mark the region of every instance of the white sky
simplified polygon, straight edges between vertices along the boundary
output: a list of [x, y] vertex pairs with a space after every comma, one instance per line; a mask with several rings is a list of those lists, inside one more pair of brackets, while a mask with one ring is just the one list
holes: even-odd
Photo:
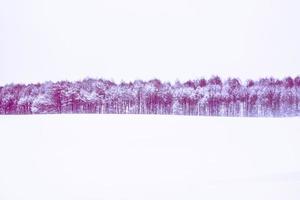
[[294, 0], [156, 0], [147, 1], [139, 0], [48, 0], [0, 0], [0, 84], [15, 82], [33, 82], [51, 80], [74, 80], [89, 77], [113, 79], [114, 81], [158, 78], [168, 81], [192, 79], [204, 76], [209, 77], [213, 74], [218, 74], [223, 77], [232, 76], [237, 76], [243, 79], [252, 77], [271, 76], [281, 77], [300, 74], [300, 28], [299, 24], [300, 14], [300, 0]]

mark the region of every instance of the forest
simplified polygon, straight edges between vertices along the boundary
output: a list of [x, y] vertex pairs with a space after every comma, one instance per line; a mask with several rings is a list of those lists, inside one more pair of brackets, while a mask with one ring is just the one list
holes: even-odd
[[208, 79], [202, 78], [183, 82], [177, 81], [172, 84], [168, 82], [163, 82], [157, 79], [147, 81], [139, 80], [117, 83], [108, 80], [88, 78], [80, 81], [64, 81], [54, 82], [48, 81], [43, 83], [29, 84], [10, 84], [0, 87], [0, 114], [46, 114], [69, 113], [88, 113], [111, 114], [150, 114], [173, 115], [228, 116], [253, 117], [275, 117], [296, 116], [300, 115], [299, 103], [300, 99], [300, 75], [294, 78], [288, 77], [283, 79], [267, 78], [262, 78], [258, 80], [248, 80], [243, 82], [236, 78], [229, 78], [223, 81], [219, 76], [213, 76]]

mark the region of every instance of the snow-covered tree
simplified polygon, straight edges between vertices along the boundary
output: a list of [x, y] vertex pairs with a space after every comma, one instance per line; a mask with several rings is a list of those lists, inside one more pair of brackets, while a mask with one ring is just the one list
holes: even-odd
[[43, 83], [25, 85], [19, 84], [11, 84], [0, 87], [0, 114], [29, 114], [52, 113], [113, 113], [124, 114], [128, 113], [143, 114], [169, 114], [192, 115], [236, 116], [300, 116], [300, 76], [294, 78], [288, 77], [281, 80], [272, 78], [263, 78], [256, 81], [252, 80], [247, 80], [244, 85], [238, 78], [230, 78], [222, 82], [219, 76], [213, 76], [207, 80], [203, 78], [194, 80], [189, 80], [184, 82], [176, 81], [175, 84], [163, 83], [159, 80], [155, 79], [148, 81], [137, 80], [129, 83], [123, 82], [117, 84], [112, 81], [101, 79], [94, 79], [88, 78], [81, 81], [72, 82], [66, 81], [61, 81], [54, 83], [50, 81]]

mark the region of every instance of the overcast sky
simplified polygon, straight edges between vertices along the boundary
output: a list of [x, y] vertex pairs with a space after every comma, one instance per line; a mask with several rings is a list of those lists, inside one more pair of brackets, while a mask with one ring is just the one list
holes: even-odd
[[12, 82], [34, 82], [50, 80], [74, 80], [88, 77], [112, 79], [116, 81], [127, 80], [159, 78], [166, 81], [182, 80], [206, 77], [216, 74], [226, 77], [255, 78], [263, 76], [274, 76], [281, 77], [300, 74], [300, 28], [299, 24], [300, 14], [300, 0], [165, 0], [84, 0], [80, 1], [72, 0], [0, 0], [0, 85]]

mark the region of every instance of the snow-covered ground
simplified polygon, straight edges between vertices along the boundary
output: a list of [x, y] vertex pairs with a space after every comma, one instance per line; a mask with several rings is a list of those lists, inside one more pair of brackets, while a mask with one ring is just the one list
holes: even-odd
[[234, 118], [185, 116], [115, 115], [30, 115], [26, 116], [0, 116], [0, 200], [98, 200], [102, 199], [123, 200], [164, 200], [168, 199], [177, 200], [191, 200], [195, 199], [216, 200], [224, 199], [237, 200], [265, 200], [300, 199], [300, 118]]

